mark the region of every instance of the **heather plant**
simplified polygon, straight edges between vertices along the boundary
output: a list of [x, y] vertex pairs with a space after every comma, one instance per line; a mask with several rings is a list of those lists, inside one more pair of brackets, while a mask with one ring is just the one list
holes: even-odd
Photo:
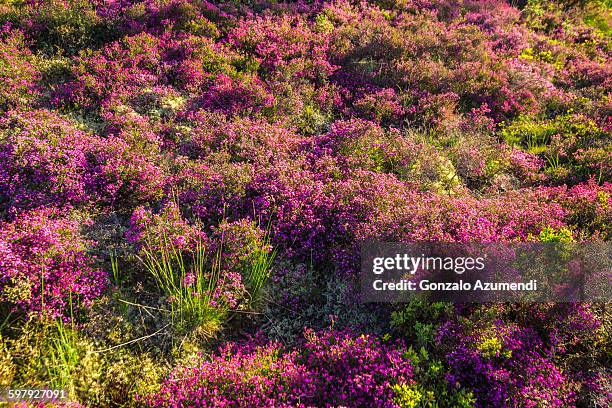
[[[219, 31], [214, 22], [208, 19], [216, 15], [216, 7], [210, 3], [204, 4], [193, 1], [169, 1], [165, 2], [161, 2], [157, 8], [149, 9], [150, 12], [149, 21], [144, 21], [152, 28], [156, 27], [161, 28], [165, 22], [170, 22], [174, 30], [181, 32], [186, 32], [197, 35], [215, 38], [219, 35]], [[131, 17], [138, 17], [134, 15]]]
[[215, 355], [210, 362], [204, 361], [198, 367], [178, 367], [163, 384], [159, 392], [148, 397], [148, 406], [167, 406], [196, 403], [200, 402], [212, 406], [291, 406], [299, 403], [301, 396], [307, 394], [308, 386], [303, 380], [306, 373], [304, 368], [293, 361], [293, 355], [280, 353], [279, 344], [271, 344], [262, 346], [236, 346], [228, 345], [221, 349], [219, 355]]
[[610, 232], [610, 209], [612, 195], [610, 182], [602, 185], [598, 185], [593, 178], [586, 183], [582, 183], [569, 188], [563, 186], [555, 189], [553, 195], [557, 201], [561, 203], [566, 212], [567, 224], [578, 228], [587, 237], [600, 235], [602, 239], [606, 240]]
[[283, 246], [287, 251], [287, 255], [320, 261], [328, 256], [322, 249], [327, 247], [342, 235], [343, 231], [338, 225], [339, 219], [332, 191], [332, 186], [307, 169], [305, 161], [296, 158], [294, 162], [284, 161], [256, 174], [249, 186], [247, 194], [253, 198], [252, 203], [263, 220], [271, 220], [272, 243]]
[[110, 3], [106, 2], [97, 2], [96, 7], [97, 14], [108, 20], [115, 21], [122, 32], [134, 33], [146, 31], [158, 34], [166, 31], [169, 27], [178, 32], [185, 32], [203, 36], [216, 37], [221, 29], [225, 29], [236, 17], [228, 13], [218, 6], [210, 2], [203, 3], [198, 1], [188, 0], [160, 1], [154, 0], [148, 1], [131, 1]]
[[357, 119], [347, 121], [342, 120], [332, 123], [330, 131], [315, 138], [310, 154], [315, 156], [317, 160], [323, 163], [326, 156], [331, 156], [345, 174], [354, 169], [368, 170], [380, 173], [388, 173], [396, 175], [399, 179], [417, 183], [424, 189], [429, 189], [443, 191], [453, 190], [459, 183], [454, 166], [442, 152], [421, 133], [408, 131], [403, 133], [393, 127], [387, 130], [374, 122]]
[[551, 351], [545, 347], [537, 333], [532, 330], [509, 326], [494, 325], [490, 330], [476, 331], [471, 336], [448, 324], [442, 327], [438, 337], [440, 342], [447, 336], [454, 336], [460, 344], [447, 355], [446, 360], [450, 367], [448, 378], [449, 383], [454, 386], [463, 386], [473, 390], [476, 397], [476, 406], [505, 406], [509, 405], [536, 406], [543, 404], [558, 407], [572, 405], [575, 400], [575, 384], [553, 363]]
[[184, 161], [178, 164], [182, 171], [180, 176], [176, 178], [176, 184], [179, 191], [178, 197], [183, 206], [187, 207], [190, 213], [203, 220], [210, 220], [213, 224], [222, 220], [224, 216], [231, 217], [246, 215], [243, 204], [247, 189], [255, 174], [253, 167], [250, 163], [231, 162], [226, 154], [209, 156], [208, 163], [199, 161], [191, 162]]
[[40, 94], [40, 89], [37, 83], [40, 78], [40, 73], [36, 67], [33, 55], [27, 46], [27, 41], [22, 32], [15, 30], [10, 30], [10, 25], [0, 28], [0, 113], [15, 108], [32, 104]]
[[525, 183], [535, 183], [543, 181], [547, 178], [541, 171], [544, 165], [544, 160], [535, 154], [513, 147], [508, 153], [508, 160], [510, 165], [511, 171]]
[[479, 135], [477, 136], [467, 136], [459, 137], [453, 141], [453, 145], [449, 149], [449, 156], [451, 157], [458, 176], [465, 184], [469, 188], [476, 191], [486, 185], [491, 184], [495, 176], [501, 174], [503, 170], [505, 157], [504, 151], [491, 138], [486, 135]]
[[2, 159], [5, 164], [2, 171], [0, 192], [4, 211], [13, 207], [22, 208], [35, 207], [53, 202], [64, 204], [77, 204], [86, 200], [85, 183], [86, 151], [97, 140], [70, 126], [69, 122], [50, 112], [41, 110], [32, 112], [12, 112], [3, 117], [1, 125], [2, 135], [0, 141]]
[[[396, 82], [404, 89], [414, 87], [423, 93], [413, 92], [414, 97], [427, 97], [421, 108], [426, 115], [440, 121], [454, 116], [452, 98], [436, 98], [436, 94], [454, 93], [456, 98], [480, 94], [481, 102], [489, 102], [490, 107], [501, 114], [512, 114], [519, 105], [529, 107], [536, 101], [531, 93], [519, 90], [521, 78], [517, 74], [510, 80], [511, 68], [502, 67], [495, 73], [483, 57], [492, 46], [491, 42], [474, 40], [482, 35], [483, 30], [471, 24], [449, 23], [428, 19], [426, 14], [415, 14], [401, 13], [385, 15], [384, 11], [365, 5], [368, 9], [362, 18], [354, 20], [338, 31], [338, 45], [352, 44], [352, 48], [335, 50], [336, 55], [344, 57], [350, 68], [366, 78], [371, 78], [380, 85]], [[482, 74], [480, 78], [487, 77], [493, 79], [489, 86], [477, 79], [478, 75], [464, 77], [471, 69]], [[514, 104], [499, 100], [493, 95], [494, 90], [502, 92], [505, 99], [515, 100]], [[464, 63], [460, 72], [453, 63], [459, 59]], [[433, 53], [425, 44], [437, 44]], [[428, 55], [439, 55], [438, 59], [429, 59]], [[446, 28], [453, 25], [452, 35]], [[404, 98], [411, 98], [410, 93], [406, 92]], [[417, 62], [415, 55], [421, 57]]]
[[153, 89], [148, 89], [132, 97], [134, 108], [129, 105], [118, 105], [110, 107], [100, 115], [103, 122], [99, 124], [96, 130], [104, 134], [107, 138], [116, 140], [120, 143], [125, 145], [135, 152], [151, 157], [159, 155], [163, 142], [158, 133], [161, 129], [159, 123], [163, 118], [170, 117], [173, 113], [173, 103], [181, 104], [180, 96], [176, 96], [176, 92], [172, 92], [172, 88], [157, 87]]
[[406, 112], [394, 89], [390, 88], [384, 88], [370, 92], [365, 91], [362, 97], [354, 102], [354, 106], [363, 117], [385, 124], [397, 124]]
[[220, 74], [215, 79], [212, 84], [204, 94], [194, 101], [194, 106], [200, 108], [221, 112], [230, 115], [256, 115], [261, 114], [268, 117], [267, 112], [274, 109], [277, 102], [275, 98], [266, 88], [264, 83], [256, 77], [250, 76], [246, 76], [239, 80]]
[[[543, 403], [562, 406], [572, 405], [577, 397], [584, 398], [588, 391], [576, 381], [605, 364], [605, 358], [600, 355], [595, 344], [608, 341], [596, 308], [584, 303], [544, 303], [540, 304], [460, 306], [456, 308], [457, 317], [440, 326], [436, 338], [436, 343], [446, 355], [446, 360], [451, 368], [449, 376], [450, 384], [468, 378], [478, 388], [474, 391], [481, 405], [504, 405], [504, 399], [528, 406]], [[496, 381], [502, 378], [520, 378], [520, 381], [509, 381], [505, 386], [491, 386], [490, 380]], [[464, 342], [473, 351], [467, 351], [465, 347], [455, 348], [458, 342]], [[530, 388], [513, 396], [516, 386]], [[578, 355], [589, 355], [589, 363], [585, 363]], [[468, 341], [462, 333], [470, 332]], [[455, 363], [461, 368], [453, 373]], [[492, 378], [483, 372], [495, 373]], [[457, 339], [447, 343], [451, 337]], [[541, 370], [549, 374], [543, 376]], [[479, 395], [477, 389], [485, 393]], [[494, 401], [501, 396], [502, 401]]]
[[194, 129], [187, 135], [188, 139], [183, 141], [187, 153], [198, 158], [205, 159], [213, 153], [227, 153], [232, 162], [262, 164], [267, 168], [271, 160], [287, 159], [296, 154], [302, 140], [300, 136], [284, 128], [261, 121], [245, 119], [236, 119], [230, 122], [221, 116], [203, 111], [198, 111], [191, 115]]
[[[349, 334], [329, 332], [319, 333], [311, 331], [305, 331], [306, 342], [304, 355], [297, 361], [304, 361], [314, 375], [314, 382], [317, 387], [314, 398], [315, 404], [340, 404], [347, 403], [357, 406], [393, 406], [391, 386], [395, 384], [412, 384], [412, 367], [409, 361], [404, 359], [400, 348], [396, 346], [383, 344], [377, 339], [364, 335], [355, 338]], [[364, 371], [368, 376], [363, 376]]]
[[403, 359], [399, 347], [382, 343], [366, 335], [356, 337], [346, 333], [336, 332], [318, 333], [306, 330], [303, 349], [286, 350], [278, 343], [272, 342], [264, 343], [228, 344], [209, 360], [192, 367], [179, 367], [162, 386], [160, 392], [148, 397], [147, 402], [152, 406], [166, 406], [190, 404], [198, 401], [215, 406], [326, 406], [330, 404], [347, 404], [353, 406], [397, 406], [393, 400], [392, 384], [412, 384], [412, 372], [410, 362]]
[[103, 205], [113, 205], [119, 202], [125, 206], [140, 200], [151, 200], [160, 195], [163, 181], [163, 172], [156, 164], [143, 155], [133, 151], [125, 141], [113, 138], [105, 139], [77, 128], [74, 123], [50, 111], [38, 110], [29, 112], [11, 111], [0, 120], [0, 154], [6, 164], [0, 171], [0, 204], [3, 210], [27, 209], [49, 204], [68, 205], [81, 205], [94, 200]]
[[160, 39], [148, 34], [141, 34], [125, 38], [120, 41], [114, 42], [99, 51], [86, 53], [78, 56], [75, 62], [72, 74], [76, 79], [72, 82], [66, 83], [56, 96], [57, 104], [66, 100], [82, 108], [95, 109], [95, 105], [104, 104], [111, 104], [118, 99], [135, 92], [141, 87], [150, 88], [158, 84], [157, 75], [161, 74], [160, 63]]
[[182, 216], [180, 209], [174, 201], [170, 201], [167, 205], [163, 207], [159, 213], [155, 214], [149, 209], [142, 207], [138, 207], [132, 214], [130, 221], [130, 227], [126, 232], [126, 237], [129, 242], [135, 245], [137, 250], [144, 248], [152, 254], [170, 253], [174, 250], [189, 252], [194, 250], [199, 244], [203, 244], [207, 245], [207, 239], [205, 234], [195, 226], [190, 225]]
[[60, 105], [66, 104], [89, 110], [97, 110], [100, 103], [104, 106], [112, 106], [130, 99], [135, 94], [162, 86], [173, 85], [177, 90], [197, 95], [191, 104], [230, 113], [244, 109], [259, 109], [270, 105], [274, 99], [262, 82], [255, 76], [248, 72], [253, 70], [239, 55], [230, 51], [223, 45], [202, 37], [192, 36], [176, 38], [169, 36], [157, 37], [148, 33], [141, 33], [111, 43], [99, 51], [82, 54], [76, 58], [72, 73], [74, 80], [66, 83], [56, 91], [53, 101]]
[[401, 161], [402, 157], [393, 158], [392, 147], [393, 139], [400, 138], [396, 132], [388, 136], [383, 129], [374, 123], [357, 120], [350, 122], [333, 122], [330, 132], [318, 138], [314, 151], [324, 153], [328, 151], [337, 155], [338, 161], [346, 167], [355, 167], [379, 171], [391, 170], [393, 166], [393, 160]]
[[97, 297], [101, 294], [106, 284], [106, 273], [99, 269], [88, 250], [92, 243], [84, 239], [79, 233], [80, 224], [78, 218], [65, 217], [59, 211], [52, 209], [43, 209], [25, 213], [21, 213], [15, 221], [0, 224], [2, 235], [0, 246], [2, 254], [0, 282], [2, 290], [0, 299], [9, 305], [9, 309], [27, 314], [53, 318], [57, 316], [68, 318], [90, 304]]
[[336, 69], [328, 60], [326, 55], [329, 44], [329, 33], [325, 30], [314, 30], [299, 16], [265, 16], [242, 21], [237, 26], [229, 35], [229, 42], [236, 48], [252, 53], [260, 64], [262, 74], [271, 73], [290, 78], [294, 76], [323, 80]]
[[163, 195], [163, 191], [167, 177], [166, 171], [156, 155], [138, 151], [134, 146], [122, 139], [115, 137], [108, 137], [103, 143], [89, 158], [87, 172], [89, 182], [87, 186], [93, 197], [100, 205], [113, 207], [132, 208], [141, 203], [159, 200]]
[[[165, 50], [165, 56], [171, 63], [167, 74], [172, 84], [176, 85], [178, 89], [193, 92], [201, 91], [216, 83], [220, 77], [239, 79], [239, 68], [243, 67], [244, 63], [239, 55], [232, 52], [222, 45], [198, 36], [189, 36], [181, 39], [163, 43]], [[253, 68], [246, 65], [247, 72]]]
[[[346, 183], [338, 190], [350, 197], [346, 208], [353, 218], [353, 234], [361, 239], [373, 236], [385, 237], [385, 239], [422, 240], [439, 240], [461, 242], [475, 240], [484, 242], [509, 240], [525, 238], [531, 233], [536, 234], [546, 226], [563, 226], [565, 213], [560, 205], [548, 199], [548, 193], [527, 189], [509, 192], [493, 198], [479, 199], [469, 195], [457, 197], [446, 197], [429, 193], [422, 193], [411, 190], [409, 185], [391, 177], [368, 173], [362, 173], [360, 178], [355, 177], [351, 183]], [[537, 211], [529, 210], [535, 201], [543, 205]], [[362, 194], [353, 194], [358, 190]]]
[[[516, 321], [527, 327], [532, 328], [540, 334], [542, 340], [546, 345], [560, 354], [559, 360], [564, 361], [563, 353], [570, 355], [573, 348], [588, 348], [597, 342], [606, 339], [605, 328], [602, 323], [601, 314], [597, 311], [598, 307], [583, 303], [563, 303], [561, 304], [546, 304], [538, 305], [530, 310], [522, 305], [515, 307]], [[567, 365], [569, 369], [577, 371], [583, 367]], [[499, 316], [511, 315], [509, 310]], [[595, 359], [599, 358], [594, 353]]]

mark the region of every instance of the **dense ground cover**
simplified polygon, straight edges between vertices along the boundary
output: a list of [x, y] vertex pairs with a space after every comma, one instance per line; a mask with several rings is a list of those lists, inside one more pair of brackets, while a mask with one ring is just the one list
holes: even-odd
[[612, 193], [610, 2], [602, 0], [552, 1], [411, 0], [389, 1], [235, 1], [167, 0], [63, 1], [14, 0], [0, 2], [0, 386], [66, 388], [75, 406], [178, 406], [521, 407], [607, 406], [612, 403], [609, 312], [606, 304], [507, 304], [461, 305], [420, 302], [392, 306], [359, 304], [359, 241], [366, 239], [408, 242], [608, 241], [611, 237]]

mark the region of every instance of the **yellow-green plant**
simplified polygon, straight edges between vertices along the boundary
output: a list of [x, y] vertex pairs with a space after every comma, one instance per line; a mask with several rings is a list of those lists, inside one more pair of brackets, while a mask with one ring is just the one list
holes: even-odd
[[71, 328], [66, 326], [62, 319], [56, 320], [55, 330], [50, 337], [47, 357], [47, 371], [50, 381], [51, 387], [58, 389], [70, 389], [73, 385], [73, 379], [79, 366], [79, 351], [77, 333]]

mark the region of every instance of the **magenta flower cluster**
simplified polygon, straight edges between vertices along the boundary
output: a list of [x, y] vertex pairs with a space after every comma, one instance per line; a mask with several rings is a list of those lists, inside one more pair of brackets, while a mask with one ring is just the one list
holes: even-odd
[[53, 209], [43, 209], [21, 214], [14, 223], [0, 223], [0, 301], [8, 303], [14, 311], [18, 310], [30, 314], [44, 315], [53, 318], [60, 315], [69, 319], [71, 313], [75, 314], [101, 294], [107, 283], [107, 274], [97, 267], [95, 261], [87, 251], [92, 243], [82, 238], [79, 233], [80, 225], [77, 220], [71, 219]]
[[580, 385], [579, 376], [574, 375], [559, 363], [559, 357], [570, 350], [582, 347], [595, 337], [602, 323], [586, 304], [572, 303], [549, 304], [497, 305], [491, 308], [497, 312], [486, 317], [478, 313], [487, 307], [468, 306], [459, 312], [458, 318], [443, 323], [437, 330], [436, 343], [444, 352], [449, 369], [446, 377], [451, 387], [466, 387], [476, 393], [476, 406], [483, 407], [492, 406], [497, 407], [516, 406], [535, 407], [543, 405], [558, 407], [575, 406]]
[[554, 407], [562, 407], [571, 406], [575, 401], [575, 391], [571, 380], [553, 363], [553, 352], [545, 347], [537, 332], [531, 329], [524, 329], [510, 325], [501, 324], [492, 326], [492, 333], [482, 335], [455, 331], [448, 327], [442, 327], [440, 341], [450, 341], [443, 336], [456, 337], [458, 344], [446, 357], [450, 369], [447, 378], [451, 385], [468, 387], [476, 394], [479, 407], [501, 407], [510, 406], [537, 407], [543, 405]]
[[161, 192], [163, 175], [156, 165], [132, 150], [123, 140], [113, 137], [105, 139], [78, 129], [74, 124], [50, 111], [44, 109], [25, 112], [9, 111], [0, 120], [0, 159], [4, 164], [0, 172], [0, 210], [12, 212], [19, 210], [51, 205], [77, 206], [92, 203], [104, 205], [129, 205], [130, 200], [151, 200]]
[[409, 360], [404, 358], [401, 345], [384, 344], [370, 336], [331, 331], [321, 332], [306, 330], [303, 344], [297, 350], [287, 350], [276, 342], [253, 341], [245, 344], [228, 344], [209, 359], [194, 367], [179, 367], [166, 381], [159, 392], [147, 399], [150, 406], [159, 407], [176, 407], [188, 405], [223, 407], [248, 406], [306, 407], [313, 406], [396, 407], [393, 397], [392, 384], [412, 384], [412, 367]]

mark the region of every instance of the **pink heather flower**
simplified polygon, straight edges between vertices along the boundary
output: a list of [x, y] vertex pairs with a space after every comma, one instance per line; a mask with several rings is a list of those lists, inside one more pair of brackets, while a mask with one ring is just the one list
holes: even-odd
[[196, 277], [194, 273], [193, 272], [189, 272], [184, 276], [182, 284], [184, 287], [188, 287], [192, 286], [195, 282], [196, 281]]
[[249, 406], [258, 407], [361, 406], [394, 407], [392, 384], [412, 384], [412, 364], [403, 355], [402, 343], [384, 344], [369, 335], [361, 335], [344, 332], [315, 332], [307, 329], [303, 342], [293, 349], [284, 348], [278, 343], [256, 338], [243, 344], [228, 343], [209, 359], [190, 367], [178, 367], [163, 384], [160, 392], [145, 398], [151, 407], [184, 406], [188, 401], [201, 400], [212, 406]]
[[[80, 225], [78, 221], [71, 219], [55, 209], [42, 209], [20, 213], [14, 221], [9, 223], [0, 222], [0, 301], [7, 301], [12, 309], [22, 311], [29, 315], [44, 315], [52, 318], [58, 316], [69, 317], [70, 309], [68, 304], [87, 306], [96, 298], [101, 295], [107, 283], [107, 274], [96, 267], [94, 258], [86, 251], [93, 243], [84, 239], [79, 233]], [[19, 297], [3, 299], [4, 295], [12, 292], [19, 293]]]
[[174, 243], [179, 249], [183, 248], [186, 244], [187, 243], [187, 239], [182, 235], [181, 235], [174, 238]]

